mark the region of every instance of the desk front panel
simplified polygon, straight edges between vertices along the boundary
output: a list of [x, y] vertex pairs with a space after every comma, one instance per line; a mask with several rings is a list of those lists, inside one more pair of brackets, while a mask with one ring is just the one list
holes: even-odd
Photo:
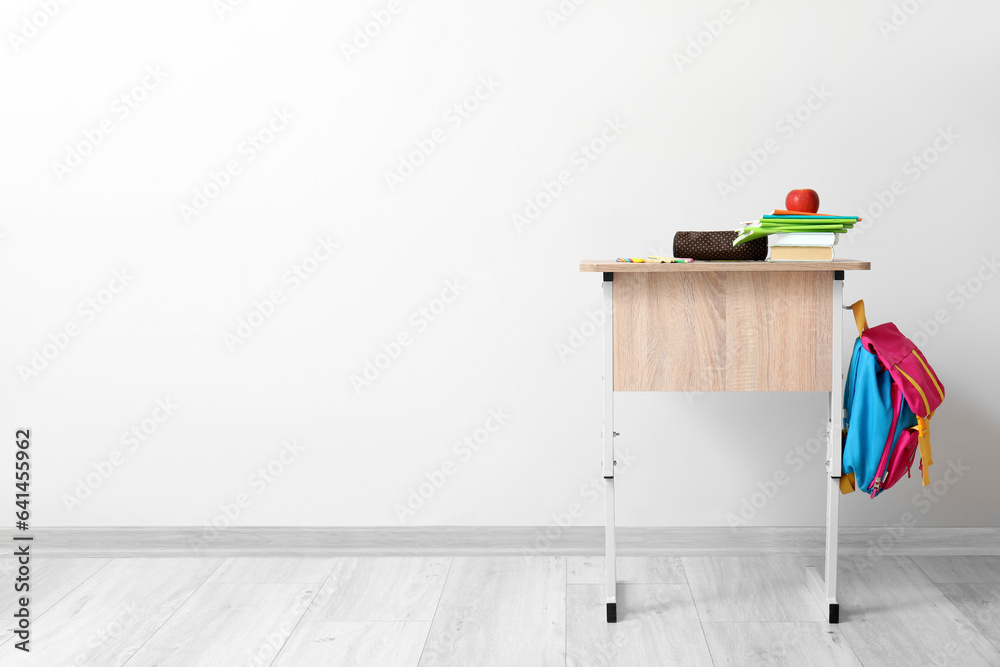
[[615, 273], [613, 289], [614, 391], [830, 391], [832, 369], [832, 295], [833, 271], [787, 272], [724, 272]]

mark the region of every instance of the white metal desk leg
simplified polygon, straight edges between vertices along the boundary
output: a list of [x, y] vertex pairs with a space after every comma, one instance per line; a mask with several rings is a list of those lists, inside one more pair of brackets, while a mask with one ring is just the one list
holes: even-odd
[[839, 604], [836, 597], [837, 575], [837, 559], [839, 524], [840, 478], [842, 474], [842, 451], [841, 428], [843, 409], [842, 347], [843, 325], [843, 272], [838, 271], [834, 273], [833, 288], [832, 321], [833, 330], [832, 341], [833, 346], [831, 388], [829, 406], [829, 427], [826, 465], [827, 473], [827, 502], [826, 525], [825, 575], [821, 578], [815, 568], [807, 567], [807, 578], [817, 601], [826, 612], [830, 623], [839, 623]]
[[606, 517], [606, 570], [607, 622], [612, 623], [617, 622], [616, 595], [616, 574], [614, 468], [615, 464], [614, 451], [614, 440], [615, 436], [613, 418], [613, 305], [612, 294], [614, 273], [604, 273], [603, 291], [604, 325], [603, 401], [604, 407], [603, 436], [603, 461], [602, 465], [604, 482]]

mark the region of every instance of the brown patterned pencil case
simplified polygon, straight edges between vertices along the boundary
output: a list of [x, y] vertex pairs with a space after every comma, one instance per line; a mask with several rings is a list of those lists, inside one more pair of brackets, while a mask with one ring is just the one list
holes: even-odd
[[768, 250], [767, 238], [763, 237], [747, 242], [733, 248], [732, 244], [738, 235], [737, 231], [681, 231], [675, 233], [673, 244], [673, 256], [679, 258], [690, 258], [696, 260], [730, 260], [761, 261], [766, 259]]

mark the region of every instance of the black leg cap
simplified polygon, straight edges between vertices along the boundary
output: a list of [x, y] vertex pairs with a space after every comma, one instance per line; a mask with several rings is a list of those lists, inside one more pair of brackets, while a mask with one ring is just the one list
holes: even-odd
[[607, 623], [617, 623], [617, 618], [616, 603], [607, 603]]
[[829, 605], [829, 622], [832, 624], [839, 624], [839, 604], [835, 603]]

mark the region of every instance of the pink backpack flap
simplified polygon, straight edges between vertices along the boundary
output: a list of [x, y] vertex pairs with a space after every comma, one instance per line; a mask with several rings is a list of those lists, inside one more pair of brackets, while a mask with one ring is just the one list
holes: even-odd
[[943, 401], [945, 394], [943, 386], [923, 355], [910, 340], [903, 335], [892, 322], [869, 328], [862, 337], [864, 347], [875, 354], [900, 388], [909, 406], [917, 417], [928, 418]]

